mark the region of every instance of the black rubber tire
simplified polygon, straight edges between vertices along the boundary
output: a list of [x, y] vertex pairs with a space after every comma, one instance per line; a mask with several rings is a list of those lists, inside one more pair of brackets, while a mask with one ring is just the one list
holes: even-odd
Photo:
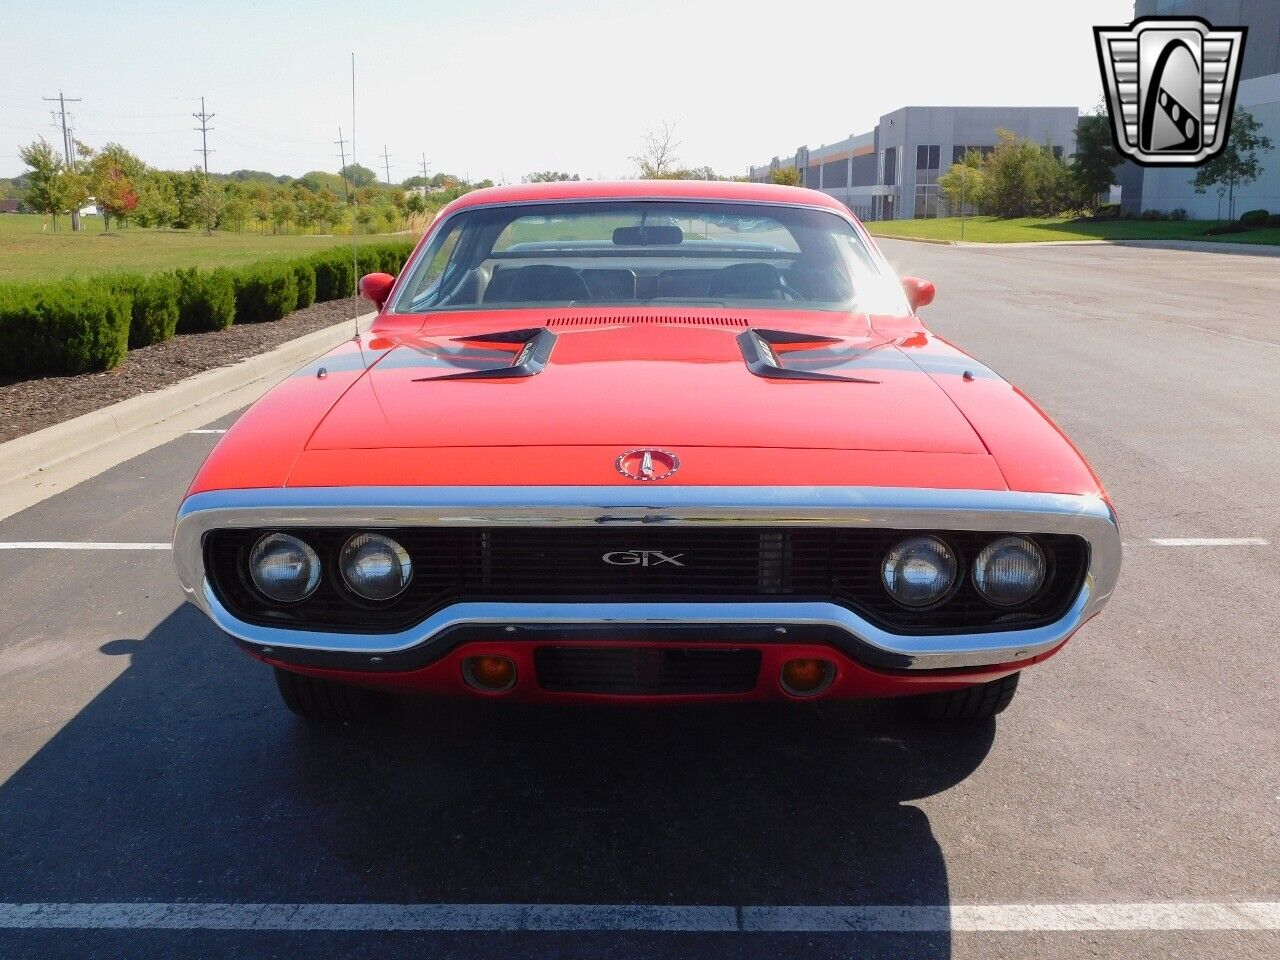
[[905, 702], [912, 713], [927, 720], [968, 723], [982, 721], [992, 718], [1006, 709], [1014, 697], [1021, 673], [1014, 673], [998, 680], [954, 690], [911, 697]]
[[371, 716], [384, 707], [387, 699], [385, 694], [363, 688], [274, 668], [276, 682], [285, 705], [296, 715], [311, 722], [329, 724], [353, 722]]

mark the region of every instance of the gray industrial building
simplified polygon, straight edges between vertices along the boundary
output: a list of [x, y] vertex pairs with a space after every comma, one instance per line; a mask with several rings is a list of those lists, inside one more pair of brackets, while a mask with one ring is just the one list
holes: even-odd
[[805, 186], [824, 191], [847, 205], [864, 220], [905, 219], [946, 215], [945, 203], [940, 208], [937, 179], [969, 149], [989, 150], [997, 143], [997, 129], [1006, 129], [1021, 137], [1050, 145], [1058, 156], [1070, 155], [1074, 147], [1079, 112], [1076, 107], [963, 107], [909, 106], [881, 116], [874, 130], [815, 148], [803, 147], [787, 158], [774, 157], [770, 163], [749, 168], [749, 179], [768, 182], [774, 169], [797, 167]]
[[[1246, 110], [1261, 124], [1263, 133], [1269, 136], [1276, 148], [1259, 155], [1264, 172], [1257, 182], [1235, 188], [1235, 213], [1261, 208], [1280, 213], [1280, 0], [1136, 0], [1134, 16], [1198, 16], [1219, 27], [1248, 27], [1235, 106], [1236, 111]], [[1168, 211], [1182, 208], [1194, 219], [1219, 219], [1228, 216], [1227, 201], [1212, 189], [1197, 195], [1192, 184], [1196, 170], [1185, 168], [1144, 168], [1127, 161], [1118, 171], [1124, 209], [1134, 213], [1149, 209]]]

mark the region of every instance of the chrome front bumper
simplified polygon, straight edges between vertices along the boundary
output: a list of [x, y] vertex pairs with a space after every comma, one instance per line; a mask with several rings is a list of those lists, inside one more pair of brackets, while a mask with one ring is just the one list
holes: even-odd
[[[399, 487], [246, 489], [208, 492], [189, 496], [178, 513], [174, 537], [174, 558], [185, 593], [223, 630], [254, 649], [337, 655], [374, 667], [409, 651], [443, 653], [460, 629], [483, 628], [514, 632], [556, 628], [585, 630], [600, 640], [623, 629], [673, 630], [724, 626], [729, 636], [742, 629], [772, 628], [783, 641], [791, 629], [815, 629], [837, 638], [854, 656], [906, 669], [942, 669], [1018, 662], [1052, 650], [1103, 607], [1117, 583], [1121, 553], [1119, 533], [1112, 511], [1101, 498], [1056, 494], [884, 487], [646, 487], [642, 489], [614, 487]], [[203, 536], [213, 528], [351, 526], [366, 528], [421, 525], [482, 526], [711, 525], [742, 522], [758, 526], [864, 526], [900, 529], [971, 530], [1075, 534], [1089, 542], [1089, 567], [1082, 589], [1065, 615], [1055, 623], [1031, 629], [966, 634], [906, 635], [887, 632], [840, 605], [824, 602], [609, 603], [465, 602], [448, 606], [408, 630], [392, 634], [323, 633], [259, 626], [236, 619], [218, 600], [204, 575]]]

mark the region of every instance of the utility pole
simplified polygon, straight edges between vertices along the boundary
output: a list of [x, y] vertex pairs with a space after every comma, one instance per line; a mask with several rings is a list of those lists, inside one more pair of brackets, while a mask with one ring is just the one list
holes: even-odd
[[428, 177], [428, 164], [425, 152], [421, 155], [421, 175], [425, 182]]
[[350, 205], [350, 192], [347, 179], [347, 165], [345, 148], [347, 141], [343, 136], [342, 128], [339, 126], [338, 130], [339, 138], [333, 143], [340, 147], [341, 173], [344, 189], [344, 202]]
[[384, 160], [384, 168], [386, 176], [386, 183], [389, 188], [391, 185], [391, 181], [389, 169], [389, 156], [387, 147], [384, 143], [384, 154], [382, 155]]
[[[348, 185], [345, 145], [347, 141], [343, 137], [342, 127], [339, 127], [338, 132], [339, 136], [335, 143], [340, 148], [340, 158], [342, 165], [342, 175], [344, 190], [344, 199], [351, 210], [352, 219], [351, 228], [351, 245], [353, 264], [353, 282], [355, 286], [352, 295], [357, 295], [359, 291], [359, 269], [356, 248], [355, 234], [356, 230], [356, 212], [352, 203], [351, 192]], [[357, 322], [356, 327], [356, 335], [359, 336], [359, 327]]]
[[201, 97], [201, 108], [199, 113], [194, 113], [193, 116], [200, 121], [201, 125], [198, 129], [202, 134], [202, 147], [197, 151], [203, 155], [203, 170], [204, 180], [203, 184], [206, 227], [206, 235], [211, 237], [211, 213], [209, 199], [208, 168], [208, 157], [209, 149], [207, 144], [208, 122], [215, 114], [205, 112], [205, 98]]
[[[76, 173], [75, 148], [67, 124], [66, 102], [81, 102], [81, 98], [66, 98], [60, 89], [58, 97], [47, 97], [42, 99], [49, 102], [57, 102], [59, 106], [58, 114], [60, 115], [64, 146], [64, 154], [68, 168], [72, 173]], [[82, 229], [78, 207], [71, 211], [72, 230], [77, 231]]]

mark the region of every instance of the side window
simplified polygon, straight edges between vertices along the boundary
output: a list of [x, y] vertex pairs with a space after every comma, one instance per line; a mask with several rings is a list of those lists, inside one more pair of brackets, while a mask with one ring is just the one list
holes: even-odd
[[452, 259], [457, 246], [461, 231], [453, 228], [439, 246], [431, 260], [422, 264], [419, 274], [412, 288], [412, 301], [416, 303], [421, 301], [434, 290]]

